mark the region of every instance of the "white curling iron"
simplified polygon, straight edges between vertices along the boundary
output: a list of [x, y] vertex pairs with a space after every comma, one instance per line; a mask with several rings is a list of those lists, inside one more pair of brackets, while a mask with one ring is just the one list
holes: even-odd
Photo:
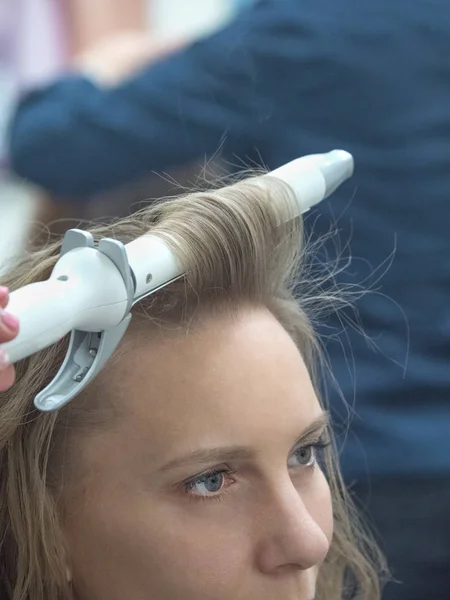
[[[55, 343], [71, 332], [71, 337], [67, 355], [55, 379], [35, 397], [35, 406], [42, 411], [50, 411], [60, 408], [81, 392], [103, 367], [119, 344], [131, 320], [131, 308], [135, 304], [183, 275], [178, 259], [163, 240], [154, 235], [147, 234], [126, 245], [114, 239], [102, 239], [96, 247], [91, 233], [73, 229], [64, 235], [60, 257], [47, 281], [33, 283], [11, 293], [7, 310], [20, 319], [20, 330], [16, 339], [1, 346], [13, 364]], [[325, 154], [311, 155], [297, 159], [261, 177], [275, 177], [290, 185], [298, 200], [299, 215], [304, 213], [335, 191], [342, 183], [353, 175], [354, 165], [352, 155], [340, 149]]]

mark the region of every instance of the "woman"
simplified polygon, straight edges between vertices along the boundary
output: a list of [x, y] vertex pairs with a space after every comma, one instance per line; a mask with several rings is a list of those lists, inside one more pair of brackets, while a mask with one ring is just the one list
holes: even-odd
[[[128, 218], [93, 230], [95, 238], [112, 236], [126, 243], [149, 231], [164, 238], [179, 256], [187, 276], [136, 305], [131, 328], [110, 363], [86, 391], [55, 414], [38, 413], [33, 407], [34, 396], [53, 378], [64, 357], [66, 340], [17, 365], [17, 373], [4, 362], [0, 385], [9, 389], [0, 396], [0, 598], [10, 600], [306, 600], [379, 599], [378, 554], [358, 525], [336, 469], [327, 415], [319, 401], [314, 378], [318, 346], [305, 308], [313, 305], [305, 287], [300, 303], [293, 296], [294, 277], [304, 256], [295, 198], [282, 183], [270, 178], [267, 190], [249, 179], [222, 190], [163, 201]], [[60, 242], [25, 256], [2, 281], [10, 290], [47, 278], [60, 253]], [[3, 312], [2, 342], [17, 334], [18, 325]], [[6, 308], [8, 297], [4, 288], [0, 303]]]

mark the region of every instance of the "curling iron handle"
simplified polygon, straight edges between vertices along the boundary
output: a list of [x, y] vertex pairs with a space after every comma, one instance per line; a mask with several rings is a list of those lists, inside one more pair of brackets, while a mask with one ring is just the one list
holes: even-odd
[[74, 310], [73, 304], [67, 301], [66, 294], [64, 290], [64, 282], [56, 280], [51, 280], [31, 284], [11, 293], [7, 311], [20, 317], [20, 329], [17, 337], [10, 342], [2, 345], [9, 359], [13, 363], [58, 341], [72, 329]]

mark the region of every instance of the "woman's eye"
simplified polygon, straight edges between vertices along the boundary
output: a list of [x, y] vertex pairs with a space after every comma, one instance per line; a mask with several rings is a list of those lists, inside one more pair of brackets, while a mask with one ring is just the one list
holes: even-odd
[[[223, 468], [207, 472], [192, 479], [183, 484], [184, 492], [193, 498], [201, 500], [214, 499], [220, 500], [230, 486], [235, 482], [231, 476], [236, 474], [236, 470]], [[298, 447], [293, 453], [291, 458], [295, 458], [295, 463], [288, 465], [295, 468], [302, 467], [313, 467], [320, 462], [320, 457], [321, 451], [329, 445], [329, 442], [320, 440], [317, 442]]]
[[188, 494], [206, 497], [209, 495], [216, 495], [223, 491], [226, 486], [227, 475], [231, 475], [233, 471], [222, 469], [224, 470], [218, 470], [198, 476], [185, 484], [185, 490]]
[[311, 446], [306, 446], [298, 448], [294, 453], [294, 455], [298, 462], [297, 465], [306, 466], [312, 466], [316, 461], [316, 455], [314, 446], [310, 445]]
[[292, 466], [297, 467], [301, 466], [304, 467], [312, 467], [318, 464], [322, 470], [325, 466], [324, 459], [324, 450], [330, 445], [330, 441], [326, 439], [319, 439], [318, 441], [297, 448], [292, 455], [298, 461]]

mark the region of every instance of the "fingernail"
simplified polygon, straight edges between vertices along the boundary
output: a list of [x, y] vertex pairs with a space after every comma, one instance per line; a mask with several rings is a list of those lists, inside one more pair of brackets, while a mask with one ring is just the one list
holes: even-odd
[[10, 365], [10, 361], [8, 356], [6, 352], [5, 351], [0, 349], [0, 371], [3, 371], [7, 369]]
[[8, 294], [9, 292], [9, 288], [4, 286], [0, 286], [0, 296], [3, 296]]
[[19, 324], [19, 320], [16, 317], [9, 313], [5, 311], [0, 310], [0, 318], [4, 325], [10, 330], [14, 331], [18, 328]]

